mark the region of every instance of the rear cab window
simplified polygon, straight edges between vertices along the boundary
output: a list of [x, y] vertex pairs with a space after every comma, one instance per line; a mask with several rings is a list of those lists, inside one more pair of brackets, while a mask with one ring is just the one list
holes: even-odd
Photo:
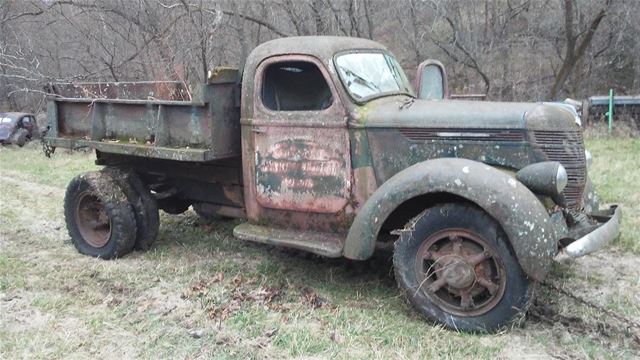
[[310, 62], [302, 61], [285, 61], [272, 64], [265, 69], [262, 87], [262, 96], [263, 104], [267, 109], [275, 111], [314, 111], [323, 110], [329, 108], [333, 102], [333, 96], [325, 78], [320, 70], [316, 65]]

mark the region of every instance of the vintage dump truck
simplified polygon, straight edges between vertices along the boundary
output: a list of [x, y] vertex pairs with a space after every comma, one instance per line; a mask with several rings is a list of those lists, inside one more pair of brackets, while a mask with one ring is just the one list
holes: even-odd
[[44, 141], [49, 151], [54, 147], [93, 149], [103, 170], [79, 175], [69, 183], [64, 204], [66, 223], [73, 243], [82, 254], [108, 259], [150, 248], [158, 233], [158, 208], [172, 214], [186, 211], [191, 206], [203, 218], [232, 217], [247, 219], [232, 232], [239, 239], [295, 248], [325, 256], [365, 260], [377, 251], [392, 249], [396, 279], [407, 298], [425, 317], [455, 330], [490, 331], [505, 326], [528, 308], [535, 283], [544, 280], [555, 257], [577, 257], [595, 251], [618, 235], [621, 210], [614, 206], [601, 211], [587, 175], [589, 161], [574, 113], [554, 104], [474, 102], [448, 99], [439, 64], [423, 65], [417, 73], [418, 97], [394, 56], [376, 41], [343, 37], [304, 37], [273, 40], [256, 47], [246, 60], [242, 74], [231, 68], [212, 69], [207, 83], [194, 90], [175, 82], [154, 82], [51, 85], [48, 106], [49, 127]]

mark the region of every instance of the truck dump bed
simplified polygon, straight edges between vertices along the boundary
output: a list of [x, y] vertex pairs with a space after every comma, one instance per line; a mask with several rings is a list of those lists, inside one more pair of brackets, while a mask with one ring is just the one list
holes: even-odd
[[44, 140], [52, 146], [76, 149], [86, 147], [103, 152], [142, 157], [197, 162], [206, 162], [240, 155], [240, 138], [239, 107], [236, 99], [237, 69], [223, 69], [214, 71], [207, 84], [201, 85], [193, 95], [181, 82], [139, 82], [51, 84], [49, 88], [47, 115], [50, 128]]

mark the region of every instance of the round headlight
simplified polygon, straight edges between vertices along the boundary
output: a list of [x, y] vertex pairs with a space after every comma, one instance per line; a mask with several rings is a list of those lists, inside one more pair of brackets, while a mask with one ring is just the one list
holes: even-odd
[[568, 183], [568, 177], [566, 169], [558, 162], [552, 161], [548, 161], [531, 164], [519, 170], [516, 174], [516, 178], [534, 193], [555, 196], [560, 194], [564, 190]]
[[565, 167], [560, 164], [558, 164], [556, 176], [556, 186], [557, 192], [558, 194], [562, 192], [567, 185], [568, 183], [568, 177]]

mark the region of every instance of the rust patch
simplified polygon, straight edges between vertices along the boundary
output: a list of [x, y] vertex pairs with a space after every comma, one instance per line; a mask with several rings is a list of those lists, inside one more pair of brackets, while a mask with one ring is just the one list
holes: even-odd
[[325, 144], [321, 144], [306, 138], [283, 139], [268, 147], [266, 153], [256, 153], [256, 171], [258, 200], [263, 206], [272, 208], [324, 212], [336, 212], [343, 208], [348, 197], [349, 181], [344, 175], [349, 173], [345, 159], [345, 155], [329, 141]]

